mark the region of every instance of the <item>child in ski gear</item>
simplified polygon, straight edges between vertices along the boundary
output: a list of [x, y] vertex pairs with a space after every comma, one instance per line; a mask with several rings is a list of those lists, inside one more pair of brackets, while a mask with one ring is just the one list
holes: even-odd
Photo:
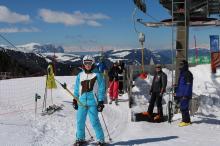
[[119, 71], [118, 64], [115, 62], [112, 67], [108, 73], [109, 79], [109, 91], [110, 101], [111, 99], [110, 103], [111, 105], [112, 101], [115, 101], [116, 105], [118, 101], [118, 92], [119, 84], [118, 79], [119, 79], [118, 75]]
[[[97, 140], [101, 143], [104, 143], [104, 136], [103, 129], [102, 129], [98, 115], [98, 112], [102, 112], [104, 105], [103, 105], [105, 90], [105, 83], [104, 83], [102, 75], [99, 73], [94, 73], [93, 70], [95, 61], [93, 57], [88, 55], [86, 55], [83, 59], [83, 64], [84, 70], [78, 74], [76, 79], [74, 91], [74, 96], [78, 97], [79, 102], [81, 102], [84, 106], [81, 105], [77, 103], [77, 100], [73, 100], [73, 104], [75, 109], [77, 109], [77, 124], [76, 139], [76, 143], [78, 142], [79, 143], [85, 141], [85, 127], [86, 117], [88, 113], [91, 123], [91, 124], [95, 131]], [[98, 84], [98, 89], [97, 98], [97, 102], [94, 94], [96, 85], [97, 84]]]
[[157, 64], [155, 70], [156, 71], [155, 73], [151, 87], [150, 92], [151, 97], [150, 102], [148, 109], [148, 111], [143, 113], [145, 115], [150, 117], [152, 116], [155, 102], [157, 103], [157, 108], [158, 112], [156, 116], [155, 115], [154, 120], [163, 120], [163, 116], [162, 101], [163, 94], [166, 90], [167, 80], [167, 76], [162, 70], [162, 69], [161, 65]]
[[192, 97], [193, 78], [193, 76], [191, 72], [189, 71], [188, 66], [188, 62], [184, 60], [180, 62], [180, 73], [178, 81], [178, 83], [175, 94], [176, 98], [180, 101], [180, 110], [182, 114], [182, 122], [179, 123], [179, 126], [186, 126], [190, 124], [191, 124], [191, 122], [189, 112], [189, 102]]

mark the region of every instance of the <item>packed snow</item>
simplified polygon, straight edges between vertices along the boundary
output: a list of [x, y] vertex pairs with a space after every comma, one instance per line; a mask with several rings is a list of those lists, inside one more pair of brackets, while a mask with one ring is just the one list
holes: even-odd
[[[131, 122], [131, 110], [128, 106], [128, 94], [119, 97], [119, 106], [106, 104], [103, 113], [112, 141], [109, 145], [130, 146], [134, 145], [151, 146], [159, 146], [157, 145], [170, 146], [174, 145], [181, 146], [189, 145], [194, 146], [218, 146], [220, 142], [220, 88], [219, 90], [220, 78], [219, 73], [212, 75], [210, 69], [210, 65], [198, 65], [198, 66], [190, 68], [194, 76], [194, 80], [193, 91], [195, 96], [200, 97], [200, 106], [198, 111], [195, 115], [191, 117], [193, 124], [186, 127], [178, 127], [177, 125], [181, 119], [179, 114], [175, 115], [173, 122], [171, 124], [167, 122], [160, 123], [138, 122]], [[76, 113], [71, 104], [72, 98], [57, 82], [58, 87], [57, 89], [47, 90], [47, 105], [52, 104], [51, 95], [52, 94], [53, 103], [58, 105], [63, 104], [64, 106], [63, 110], [53, 113], [55, 114], [49, 115], [41, 116], [42, 106], [45, 89], [45, 77], [37, 77], [33, 78], [25, 78], [5, 80], [0, 80], [0, 127], [1, 131], [0, 136], [0, 140], [1, 146], [11, 145], [15, 146], [18, 145], [27, 146], [31, 145], [35, 146], [71, 146], [75, 139]], [[143, 111], [147, 109], [148, 101], [149, 97], [148, 92], [152, 79], [151, 75], [145, 80], [135, 79], [135, 85], [132, 90], [135, 97], [143, 105], [138, 110]], [[75, 79], [75, 76], [66, 76], [64, 77], [57, 77], [55, 78], [61, 82], [66, 82], [70, 90], [73, 91]], [[37, 113], [35, 116], [35, 95], [37, 92], [41, 97], [37, 102]], [[100, 119], [104, 130], [106, 142], [109, 142], [109, 138], [100, 114]], [[88, 127], [93, 136], [95, 136], [89, 120], [87, 120]], [[168, 86], [170, 86], [171, 72], [165, 69], [164, 71], [168, 74], [169, 81]], [[168, 99], [168, 94], [166, 94], [164, 98]], [[90, 138], [86, 130], [88, 140]]]

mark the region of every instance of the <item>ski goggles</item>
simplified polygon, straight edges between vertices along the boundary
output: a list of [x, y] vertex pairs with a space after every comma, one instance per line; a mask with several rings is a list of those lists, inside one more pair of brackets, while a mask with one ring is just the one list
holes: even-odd
[[84, 61], [84, 65], [87, 65], [92, 66], [93, 62], [94, 61], [87, 60], [89, 61]]

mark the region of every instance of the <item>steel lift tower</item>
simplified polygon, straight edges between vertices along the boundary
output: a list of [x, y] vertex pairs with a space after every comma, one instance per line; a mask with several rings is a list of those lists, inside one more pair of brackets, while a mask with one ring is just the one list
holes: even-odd
[[[163, 20], [159, 22], [145, 22], [141, 19], [137, 19], [138, 22], [148, 27], [150, 27], [171, 26], [173, 31], [172, 32], [173, 36], [172, 48], [176, 49], [176, 55], [175, 76], [175, 82], [176, 84], [178, 79], [179, 73], [179, 64], [181, 60], [188, 60], [188, 51], [189, 31], [189, 27], [204, 26], [220, 26], [220, 20], [218, 19], [220, 15], [220, 0], [160, 0], [160, 4], [170, 12], [171, 18], [169, 19]], [[177, 37], [175, 39], [174, 36], [175, 36]]]

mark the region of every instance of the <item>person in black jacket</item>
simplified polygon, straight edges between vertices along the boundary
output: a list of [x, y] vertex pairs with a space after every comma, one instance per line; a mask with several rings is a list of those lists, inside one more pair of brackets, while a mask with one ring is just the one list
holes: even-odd
[[112, 101], [115, 101], [116, 106], [118, 103], [118, 95], [119, 81], [118, 82], [119, 78], [118, 75], [120, 71], [119, 72], [118, 64], [115, 62], [112, 67], [108, 73], [109, 79], [109, 90], [110, 102], [109, 102], [111, 105]]
[[119, 61], [119, 67], [118, 65], [119, 69], [119, 75], [118, 73], [119, 77], [119, 95], [120, 95], [124, 94], [123, 87], [124, 89], [123, 85], [124, 75], [125, 65], [123, 61], [121, 61], [123, 60]]
[[151, 118], [152, 116], [155, 102], [156, 102], [158, 111], [157, 115], [154, 118], [154, 120], [159, 121], [163, 120], [163, 116], [162, 101], [163, 94], [166, 90], [167, 80], [167, 76], [162, 70], [162, 68], [160, 64], [156, 65], [156, 70], [151, 87], [150, 92], [151, 97], [150, 102], [148, 109], [148, 111], [143, 113], [145, 115]]

